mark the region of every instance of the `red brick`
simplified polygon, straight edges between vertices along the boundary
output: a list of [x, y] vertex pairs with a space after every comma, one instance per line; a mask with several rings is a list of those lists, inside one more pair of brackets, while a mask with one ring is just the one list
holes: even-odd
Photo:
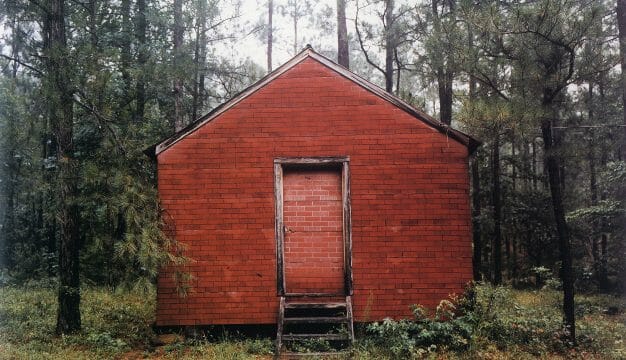
[[[410, 305], [418, 303], [432, 307], [452, 293], [460, 293], [471, 278], [471, 227], [468, 193], [467, 148], [313, 60], [308, 58], [201, 128], [158, 155], [158, 184], [161, 201], [177, 239], [188, 246], [184, 254], [197, 261], [188, 267], [195, 277], [191, 294], [185, 298], [178, 297], [170, 269], [163, 269], [158, 285], [157, 325], [275, 323], [278, 304], [276, 293], [276, 250], [274, 224], [273, 159], [279, 157], [350, 156], [353, 245], [354, 311], [357, 321], [373, 321], [389, 316], [396, 318], [411, 316]], [[340, 193], [337, 182], [331, 176], [325, 186], [321, 180], [316, 192], [305, 186], [296, 188], [291, 205], [285, 192], [285, 221], [302, 230], [318, 232], [329, 243], [341, 233]], [[336, 245], [318, 249], [301, 240], [292, 251], [313, 269], [320, 261], [339, 265]], [[296, 268], [295, 274], [313, 285], [326, 286], [338, 270], [327, 267], [317, 273]]]

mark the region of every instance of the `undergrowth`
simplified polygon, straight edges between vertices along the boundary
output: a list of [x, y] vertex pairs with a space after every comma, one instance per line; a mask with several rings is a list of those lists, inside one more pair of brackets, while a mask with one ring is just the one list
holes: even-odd
[[[430, 311], [417, 305], [413, 309], [413, 318], [404, 320], [387, 319], [364, 326], [350, 355], [355, 359], [402, 359], [421, 358], [444, 359], [527, 359], [539, 358], [562, 359], [626, 359], [626, 321], [624, 300], [605, 295], [577, 296], [577, 332], [578, 346], [572, 349], [564, 342], [561, 327], [560, 294], [553, 290], [523, 291], [485, 285], [477, 285], [472, 296], [442, 301], [439, 307]], [[183, 340], [159, 347], [153, 346], [156, 335], [151, 326], [154, 320], [155, 298], [153, 290], [147, 293], [117, 292], [108, 289], [83, 287], [81, 308], [83, 329], [77, 334], [56, 337], [53, 332], [56, 313], [56, 293], [50, 286], [26, 287], [0, 287], [0, 359], [135, 359], [148, 358], [171, 359], [272, 359], [273, 339], [259, 339], [223, 338], [213, 342], [202, 340]], [[617, 314], [606, 314], [608, 308]]]
[[[444, 358], [542, 358], [561, 357], [569, 358], [626, 359], [626, 318], [623, 313], [625, 306], [624, 300], [609, 296], [577, 296], [577, 346], [572, 348], [563, 332], [559, 293], [552, 290], [526, 291], [515, 291], [508, 288], [480, 285], [473, 288], [469, 296], [442, 301], [432, 315], [424, 308], [417, 306], [413, 309], [414, 319], [397, 321], [390, 319], [368, 325], [366, 329], [367, 336], [360, 344], [364, 352], [373, 352], [377, 356], [391, 359], [440, 357], [445, 354]], [[621, 315], [604, 315], [609, 307], [617, 308]]]

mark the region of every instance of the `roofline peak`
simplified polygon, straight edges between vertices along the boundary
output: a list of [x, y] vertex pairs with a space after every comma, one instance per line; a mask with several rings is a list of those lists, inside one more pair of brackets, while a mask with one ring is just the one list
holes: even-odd
[[307, 58], [313, 59], [374, 94], [398, 107], [443, 133], [449, 135], [456, 140], [467, 146], [471, 155], [481, 142], [472, 137], [433, 118], [422, 111], [415, 108], [403, 100], [338, 64], [334, 61], [316, 52], [311, 45], [307, 44], [299, 53], [277, 68], [227, 101], [221, 104], [180, 131], [143, 151], [151, 157], [155, 157], [160, 153], [173, 145], [208, 122], [215, 118], [279, 76]]

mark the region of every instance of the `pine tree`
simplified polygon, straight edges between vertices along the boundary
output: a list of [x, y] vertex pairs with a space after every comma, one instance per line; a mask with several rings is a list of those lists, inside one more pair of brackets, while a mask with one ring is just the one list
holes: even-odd
[[80, 330], [81, 326], [80, 305], [79, 250], [79, 214], [77, 205], [78, 189], [78, 167], [74, 152], [73, 134], [74, 126], [73, 95], [74, 91], [71, 81], [72, 73], [69, 63], [66, 33], [66, 5], [64, 0], [54, 0], [49, 2], [44, 15], [44, 31], [43, 35], [46, 59], [44, 80], [47, 96], [50, 101], [49, 111], [52, 129], [58, 146], [58, 166], [57, 175], [58, 197], [58, 217], [60, 229], [59, 248], [59, 274], [58, 307], [56, 329], [57, 334], [70, 333]]

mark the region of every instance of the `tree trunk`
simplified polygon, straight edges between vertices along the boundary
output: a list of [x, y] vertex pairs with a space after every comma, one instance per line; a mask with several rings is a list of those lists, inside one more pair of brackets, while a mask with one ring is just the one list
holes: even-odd
[[297, 4], [297, 1], [293, 1], [294, 12], [293, 19], [294, 43], [293, 41], [293, 51], [294, 57], [298, 52], [298, 22], [299, 16]]
[[134, 114], [134, 120], [139, 123], [143, 122], [145, 111], [146, 96], [145, 89], [145, 84], [146, 70], [145, 68], [148, 58], [146, 32], [147, 34], [147, 19], [146, 15], [147, 7], [146, 0], [137, 0], [136, 4], [135, 25], [135, 36], [137, 43], [137, 64], [138, 72], [136, 86], [136, 106]]
[[537, 190], [538, 188], [537, 173], [537, 154], [536, 149], [537, 151], [536, 139], [533, 137], [531, 145], [532, 153], [532, 160], [531, 164], [532, 176], [531, 180], [532, 182], [532, 186], [533, 190]]
[[[589, 142], [587, 146], [588, 151], [587, 156], [589, 171], [589, 180], [590, 202], [591, 206], [598, 206], [598, 193], [596, 167], [595, 154], [595, 142], [593, 128], [589, 132]], [[593, 274], [594, 278], [599, 289], [601, 288], [602, 280], [601, 262], [599, 244], [602, 241], [598, 234], [601, 232], [599, 219], [593, 219], [591, 225], [592, 229], [590, 237], [592, 252]], [[595, 122], [594, 106], [593, 99], [593, 88], [594, 84], [590, 81], [588, 85], [588, 116], [590, 124]]]
[[385, 88], [387, 92], [392, 93], [393, 91], [393, 63], [394, 59], [393, 55], [395, 46], [395, 40], [394, 42], [395, 35], [394, 33], [395, 29], [393, 25], [394, 21], [393, 15], [394, 9], [394, 0], [386, 0], [385, 17], [385, 23], [386, 27], [385, 32]]
[[68, 61], [68, 52], [65, 28], [65, 5], [64, 0], [54, 0], [49, 2], [49, 6], [44, 23], [44, 36], [46, 55], [46, 75], [44, 79], [48, 93], [52, 130], [56, 138], [58, 146], [58, 181], [58, 210], [57, 217], [60, 224], [58, 309], [56, 327], [57, 335], [79, 331], [81, 326], [80, 309], [79, 256], [79, 214], [77, 205], [78, 185], [77, 187], [78, 173], [77, 164], [74, 158], [73, 133], [73, 92], [70, 82], [71, 72]]
[[[440, 56], [436, 71], [438, 89], [440, 121], [445, 124], [450, 125], [452, 120], [453, 88], [453, 71], [450, 64], [450, 59], [446, 51], [450, 49], [442, 49], [439, 54]], [[442, 26], [438, 11], [439, 4], [439, 0], [432, 0], [431, 4], [433, 15], [433, 24], [435, 36], [441, 38], [445, 37], [442, 30]], [[448, 3], [450, 7], [450, 11], [454, 11], [455, 4], [455, 0], [450, 0]]]
[[[600, 231], [598, 221], [597, 219], [593, 219], [591, 225], [592, 228], [590, 237], [591, 241], [592, 252], [593, 274], [597, 284], [600, 288], [601, 278], [600, 280], [601, 272], [601, 262], [599, 250], [599, 241], [598, 236]], [[593, 137], [589, 140], [588, 149], [588, 155], [589, 174], [590, 206], [598, 206], [598, 196], [595, 161], [594, 148], [594, 141]], [[593, 134], [592, 130], [590, 133]]]
[[[620, 48], [621, 77], [622, 81], [623, 120], [624, 125], [623, 130], [623, 136], [621, 144], [621, 159], [626, 162], [626, 0], [617, 0], [617, 14]], [[621, 260], [621, 272], [620, 276], [622, 293], [626, 295], [626, 213], [622, 213], [621, 218], [618, 223], [622, 224], [622, 229], [621, 239], [619, 247], [620, 253], [617, 258]], [[619, 199], [626, 204], [626, 183], [622, 183], [619, 192]]]
[[514, 285], [518, 283], [518, 250], [519, 244], [522, 240], [516, 236], [519, 236], [517, 235], [512, 238], [511, 261], [511, 278]]
[[437, 77], [440, 113], [440, 121], [445, 124], [450, 125], [452, 120], [452, 115], [453, 93], [452, 85], [453, 79], [452, 72], [448, 69], [446, 70], [442, 64], [437, 70]]
[[268, 0], [268, 27], [267, 32], [268, 30], [267, 39], [267, 73], [271, 72], [273, 67], [272, 64], [272, 56], [273, 34], [273, 11], [274, 9], [273, 0]]
[[[568, 334], [568, 338], [572, 345], [576, 345], [575, 330], [574, 283], [572, 268], [572, 258], [571, 254], [569, 232], [565, 217], [561, 190], [560, 162], [555, 150], [552, 132], [552, 124], [550, 118], [543, 118], [541, 122], [541, 128], [544, 147], [545, 166], [548, 174], [548, 178], [557, 232], [561, 264], [561, 269], [560, 273], [563, 285], [563, 301], [564, 323], [565, 330]], [[551, 103], [545, 100], [551, 96], [544, 94], [543, 108], [550, 110]]]
[[[599, 227], [601, 232], [599, 248], [600, 264], [599, 272], [598, 276], [599, 280], [599, 287], [601, 292], [606, 293], [610, 291], [610, 285], [608, 279], [608, 263], [607, 265], [608, 255], [607, 250], [608, 235], [605, 231], [607, 224], [607, 217], [601, 217]], [[606, 101], [604, 86], [605, 77], [602, 73], [598, 85], [600, 100], [600, 109], [604, 109]], [[600, 161], [601, 168], [606, 168], [608, 153], [603, 149], [601, 152]], [[606, 192], [600, 192], [600, 200], [606, 200]], [[597, 115], [602, 118], [604, 114], [604, 110], [601, 111], [603, 112]], [[623, 219], [624, 223], [626, 223], [626, 219]]]
[[194, 82], [192, 108], [192, 119], [194, 120], [198, 118], [199, 113], [202, 109], [204, 105], [204, 83], [206, 63], [206, 0], [199, 0], [198, 3], [196, 25], [196, 33], [194, 57], [194, 68], [195, 72], [194, 77]]
[[[513, 234], [509, 233], [505, 238], [505, 245], [507, 268], [507, 275], [514, 285], [517, 274], [516, 263], [517, 260], [515, 255], [518, 232]], [[511, 164], [511, 189], [514, 194], [517, 190], [517, 172], [516, 163], [514, 160]], [[511, 132], [511, 155], [512, 159], [516, 159], [516, 148], [516, 135], [514, 131]], [[506, 198], [506, 194], [503, 194], [503, 198]]]
[[472, 214], [473, 236], [473, 279], [476, 281], [482, 281], [482, 276], [481, 272], [482, 264], [481, 262], [482, 258], [481, 225], [480, 220], [481, 215], [480, 188], [479, 164], [477, 155], [474, 155], [471, 165], [472, 203]]
[[[19, 117], [12, 114], [6, 117], [7, 122], [4, 136], [6, 149], [0, 153], [0, 162], [4, 165], [0, 169], [0, 179], [4, 179], [0, 184], [0, 189], [4, 195], [6, 202], [5, 207], [0, 206], [0, 214], [3, 222], [0, 234], [0, 265], [11, 270], [14, 265], [14, 257], [10, 255], [12, 246], [15, 242], [16, 233], [15, 216], [15, 205], [20, 202], [16, 200], [16, 192], [20, 174], [20, 164], [16, 156], [17, 142], [18, 141], [17, 132]], [[20, 30], [18, 19], [13, 19], [11, 23], [11, 54], [14, 59], [18, 59], [20, 55], [20, 49], [21, 43], [19, 35]], [[17, 77], [19, 66], [18, 61], [13, 61], [11, 72], [11, 87], [16, 88], [18, 81]]]
[[124, 86], [124, 95], [126, 100], [131, 99], [131, 94], [132, 80], [130, 72], [132, 58], [131, 51], [131, 38], [132, 34], [131, 11], [131, 4], [130, 0], [122, 0], [121, 4], [122, 22], [121, 26], [122, 38], [120, 60], [120, 70]]
[[[4, 185], [1, 189], [6, 200], [5, 207], [1, 209], [3, 217], [2, 231], [0, 231], [0, 265], [8, 269], [12, 269], [14, 265], [14, 258], [11, 254], [11, 249], [16, 241], [15, 206], [16, 188], [18, 183], [20, 171], [15, 151], [18, 145], [16, 142], [17, 138], [17, 128], [16, 124], [19, 119], [15, 116], [8, 116], [5, 136], [7, 141], [4, 145], [8, 147], [2, 154], [4, 158], [0, 158], [3, 165], [0, 171], [0, 178], [4, 180]], [[14, 82], [11, 86], [15, 86]]]
[[491, 166], [492, 174], [492, 195], [494, 230], [493, 245], [492, 249], [493, 257], [493, 275], [492, 280], [495, 285], [498, 285], [502, 283], [502, 244], [501, 221], [501, 197], [500, 174], [500, 149], [499, 134], [496, 133], [492, 147], [492, 154], [491, 158], [492, 162]]
[[521, 158], [522, 164], [520, 176], [521, 182], [522, 182], [521, 189], [524, 193], [528, 192], [530, 188], [529, 183], [530, 185], [530, 180], [531, 168], [529, 146], [530, 146], [526, 141], [526, 140], [522, 138], [521, 154]]
[[346, 0], [337, 0], [337, 25], [338, 47], [338, 63], [343, 66], [349, 69], [349, 49], [348, 40], [345, 11], [346, 7]]
[[184, 122], [182, 98], [183, 96], [183, 84], [181, 76], [182, 56], [183, 35], [184, 31], [182, 15], [182, 0], [173, 0], [173, 15], [174, 19], [173, 28], [173, 72], [174, 76], [173, 85], [174, 107], [174, 127], [175, 131], [179, 131], [183, 129], [185, 125]]
[[[58, 252], [57, 239], [57, 228], [58, 223], [55, 216], [48, 216], [54, 208], [53, 204], [56, 195], [42, 189], [41, 196], [40, 209], [41, 213], [48, 212], [44, 218], [44, 225], [42, 230], [46, 245], [46, 251], [50, 254], [54, 254]], [[54, 169], [47, 168], [45, 164], [46, 160], [52, 157], [56, 157], [58, 152], [56, 140], [54, 134], [46, 133], [42, 136], [41, 143], [41, 174], [42, 172], [41, 180], [43, 184], [50, 185], [54, 184]], [[54, 264], [48, 261], [47, 272], [48, 276], [52, 277], [57, 275]], [[45, 129], [49, 129], [50, 127], [48, 122], [52, 116], [44, 117], [44, 122], [41, 126]]]
[[[473, 279], [476, 281], [482, 281], [482, 249], [481, 218], [481, 197], [480, 176], [478, 154], [475, 152], [471, 164], [471, 181], [472, 191], [471, 195], [472, 203], [473, 257]], [[476, 98], [476, 93], [477, 83], [475, 78], [469, 74], [469, 97], [470, 103], [474, 102]], [[468, 31], [468, 47], [472, 52], [473, 46], [473, 37], [472, 26], [468, 23], [467, 27]]]
[[402, 65], [400, 61], [400, 59], [398, 55], [397, 46], [394, 50], [394, 61], [396, 65], [396, 70], [397, 68], [395, 83], [396, 81], [396, 94], [399, 94], [401, 81], [401, 75]]

